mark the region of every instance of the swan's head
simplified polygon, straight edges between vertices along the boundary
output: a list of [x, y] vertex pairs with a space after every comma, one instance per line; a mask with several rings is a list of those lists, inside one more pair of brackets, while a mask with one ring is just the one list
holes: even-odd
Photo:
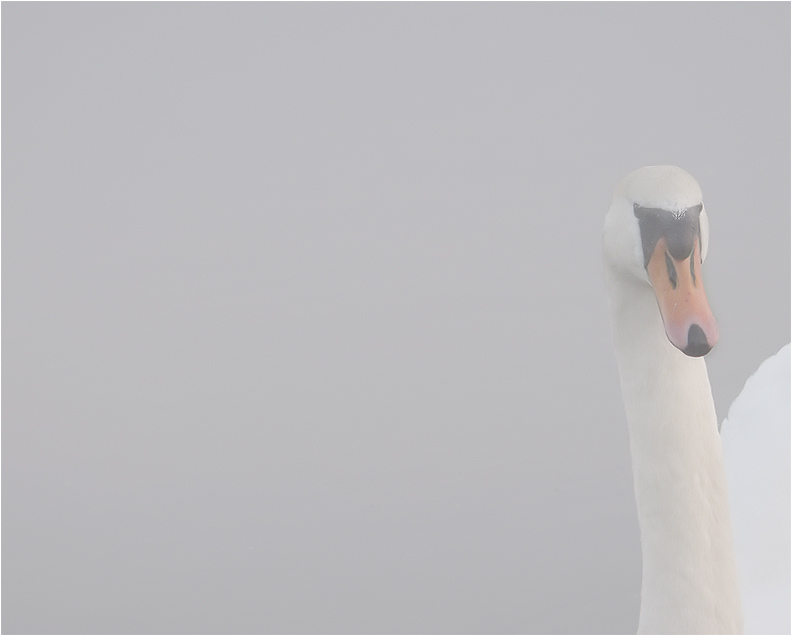
[[689, 356], [704, 356], [717, 342], [720, 331], [707, 302], [700, 270], [708, 248], [708, 224], [700, 187], [692, 176], [676, 166], [650, 166], [639, 169], [627, 176], [617, 188], [606, 219], [604, 234], [604, 253], [608, 266], [622, 277], [645, 283], [653, 289], [668, 339], [675, 346]]

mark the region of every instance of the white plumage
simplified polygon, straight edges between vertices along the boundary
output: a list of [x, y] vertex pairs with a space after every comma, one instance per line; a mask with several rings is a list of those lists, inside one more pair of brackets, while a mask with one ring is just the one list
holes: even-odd
[[[744, 606], [748, 631], [789, 634], [790, 569], [789, 466], [790, 440], [789, 347], [767, 361], [747, 383], [723, 426], [725, 444], [729, 452], [728, 476], [706, 366], [702, 357], [718, 340], [718, 330], [706, 300], [700, 266], [707, 254], [709, 226], [700, 188], [690, 175], [675, 166], [652, 166], [632, 172], [617, 188], [605, 222], [603, 242], [614, 341], [629, 429], [635, 491], [641, 532], [643, 564], [639, 633], [741, 633]], [[700, 210], [700, 218], [680, 212]]]
[[745, 632], [751, 634], [789, 634], [792, 627], [790, 616], [790, 496], [790, 345], [786, 345], [775, 355], [765, 360], [750, 378], [730, 408], [721, 428], [739, 578], [745, 617]]

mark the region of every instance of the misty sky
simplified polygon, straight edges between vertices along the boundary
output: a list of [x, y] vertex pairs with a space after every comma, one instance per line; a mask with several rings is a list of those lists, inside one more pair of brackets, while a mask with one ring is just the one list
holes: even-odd
[[624, 175], [643, 164], [681, 165], [701, 183], [710, 222], [710, 251], [702, 273], [721, 339], [707, 359], [720, 420], [756, 366], [790, 340], [790, 6], [786, 3], [2, 3], [2, 238], [3, 332], [2, 531], [3, 631], [7, 633], [394, 633], [634, 632], [637, 626], [641, 559], [626, 426], [611, 339], [601, 261], [601, 229], [613, 190]]

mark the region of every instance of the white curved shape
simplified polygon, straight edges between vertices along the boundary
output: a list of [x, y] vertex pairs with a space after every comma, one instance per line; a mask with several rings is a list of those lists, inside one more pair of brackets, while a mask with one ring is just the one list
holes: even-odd
[[[605, 223], [603, 246], [614, 342], [628, 426], [643, 559], [639, 633], [742, 633], [743, 619], [723, 451], [707, 370], [703, 357], [715, 342], [717, 327], [693, 329], [710, 318], [699, 267], [707, 252], [709, 236], [707, 215], [699, 186], [689, 174], [674, 166], [649, 166], [629, 174], [616, 190]], [[693, 319], [686, 341], [670, 343], [664, 320], [680, 321], [680, 314]], [[787, 410], [785, 443], [768, 430], [769, 443], [782, 446], [788, 463], [789, 418]], [[755, 598], [770, 600], [767, 588], [756, 597], [746, 591], [752, 609]], [[768, 558], [788, 559], [788, 548], [785, 554], [769, 554]], [[731, 481], [743, 480], [744, 467]], [[764, 576], [764, 566], [760, 561], [755, 567]], [[784, 535], [789, 546], [788, 524]], [[789, 578], [785, 587], [788, 600]]]
[[726, 467], [739, 578], [745, 617], [745, 634], [789, 634], [792, 629], [790, 617], [790, 560], [792, 556], [790, 549], [790, 419], [790, 345], [786, 345], [775, 355], [767, 359], [746, 382], [742, 391], [732, 404], [721, 428]]

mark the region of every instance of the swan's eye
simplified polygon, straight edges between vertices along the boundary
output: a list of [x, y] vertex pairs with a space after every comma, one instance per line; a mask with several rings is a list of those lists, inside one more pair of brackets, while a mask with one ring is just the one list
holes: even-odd
[[677, 288], [677, 275], [673, 261], [669, 253], [667, 251], [665, 255], [665, 260], [668, 272], [668, 276], [674, 290]]

